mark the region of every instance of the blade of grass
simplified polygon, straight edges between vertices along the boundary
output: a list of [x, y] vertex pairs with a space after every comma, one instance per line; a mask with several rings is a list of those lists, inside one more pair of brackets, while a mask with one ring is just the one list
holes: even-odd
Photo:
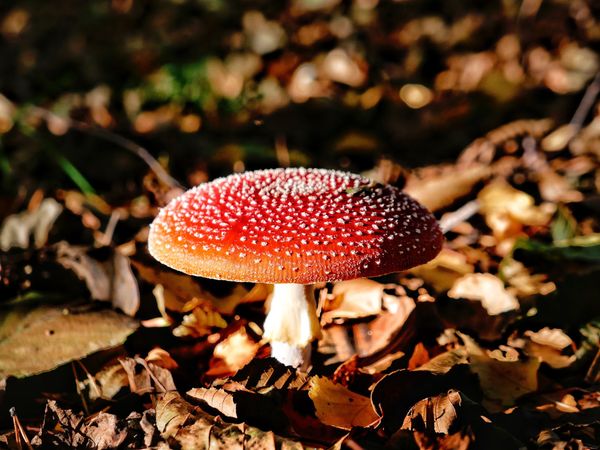
[[50, 152], [58, 164], [65, 173], [73, 182], [79, 189], [82, 192], [87, 195], [92, 196], [96, 196], [96, 191], [85, 177], [64, 155], [52, 151]]

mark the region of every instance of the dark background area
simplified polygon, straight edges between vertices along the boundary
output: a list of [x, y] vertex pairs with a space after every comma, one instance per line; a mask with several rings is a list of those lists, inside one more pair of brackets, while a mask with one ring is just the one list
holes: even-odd
[[[207, 0], [203, 1], [69, 0], [46, 2], [27, 0], [0, 4], [0, 91], [2, 98], [0, 137], [2, 215], [15, 211], [38, 187], [50, 194], [57, 188], [75, 188], [68, 166], [73, 166], [90, 187], [116, 205], [139, 196], [146, 167], [135, 155], [89, 132], [76, 131], [58, 119], [68, 117], [128, 138], [144, 146], [186, 186], [238, 170], [278, 166], [275, 142], [286, 147], [292, 164], [362, 171], [371, 168], [384, 155], [409, 168], [453, 159], [470, 142], [502, 124], [521, 118], [552, 118], [558, 123], [568, 122], [580, 100], [582, 90], [597, 70], [600, 33], [596, 20], [599, 5], [592, 1], [400, 1], [396, 2], [301, 0], [285, 3]], [[48, 122], [31, 115], [31, 106], [41, 107], [58, 116]]]

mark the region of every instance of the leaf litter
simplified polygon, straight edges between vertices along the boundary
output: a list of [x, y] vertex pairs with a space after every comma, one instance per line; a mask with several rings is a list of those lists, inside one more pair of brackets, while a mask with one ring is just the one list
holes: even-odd
[[[313, 365], [306, 374], [271, 360], [260, 326], [270, 293], [269, 286], [213, 282], [173, 272], [150, 259], [145, 248], [147, 218], [179, 191], [148, 175], [144, 182], [147, 191], [129, 206], [114, 208], [98, 197], [67, 191], [53, 198], [33, 197], [26, 211], [9, 216], [0, 228], [0, 270], [3, 308], [0, 325], [0, 406], [12, 409], [12, 421], [0, 438], [0, 443], [11, 448], [211, 448], [299, 449], [304, 448], [488, 448], [594, 448], [600, 440], [600, 334], [597, 280], [600, 273], [600, 224], [598, 220], [600, 119], [596, 116], [588, 123], [555, 125], [548, 119], [514, 121], [496, 129], [470, 144], [454, 162], [411, 170], [383, 158], [369, 173], [376, 183], [405, 184], [406, 191], [433, 210], [446, 226], [446, 244], [437, 258], [423, 266], [378, 280], [359, 279], [317, 286], [323, 335], [313, 350]], [[326, 66], [336, 57], [354, 72], [353, 77], [331, 76], [333, 81], [355, 87], [363, 83], [364, 62], [343, 50], [323, 58], [322, 76], [331, 75]], [[256, 11], [245, 20], [275, 37], [274, 48], [260, 48], [259, 54], [280, 49], [282, 29]], [[325, 95], [330, 81], [316, 81], [309, 93], [299, 92], [301, 72], [294, 72], [289, 87], [297, 97]], [[17, 401], [19, 390], [30, 389], [37, 382], [45, 383], [31, 404], [46, 405], [36, 412]], [[372, 145], [370, 137], [354, 134], [338, 142], [339, 150]], [[211, 61], [213, 84], [227, 72], [227, 64]], [[73, 239], [66, 225], [74, 218], [87, 238]], [[68, 372], [70, 387], [59, 391], [51, 385]], [[117, 227], [135, 229], [124, 237], [114, 237]], [[488, 67], [489, 55], [468, 55]], [[246, 32], [253, 36], [259, 31], [250, 26]], [[227, 96], [225, 82], [218, 89]]]

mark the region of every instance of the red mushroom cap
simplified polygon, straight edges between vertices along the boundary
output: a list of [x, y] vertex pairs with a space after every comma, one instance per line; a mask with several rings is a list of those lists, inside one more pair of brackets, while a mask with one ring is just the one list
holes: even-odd
[[393, 186], [376, 184], [361, 176], [344, 172], [319, 169], [292, 168], [256, 171], [233, 175], [192, 188], [162, 209], [151, 226], [148, 245], [150, 253], [159, 261], [175, 269], [193, 275], [233, 281], [306, 284], [382, 275], [407, 269], [426, 262], [436, 256], [442, 246], [442, 234], [434, 217], [420, 204]]

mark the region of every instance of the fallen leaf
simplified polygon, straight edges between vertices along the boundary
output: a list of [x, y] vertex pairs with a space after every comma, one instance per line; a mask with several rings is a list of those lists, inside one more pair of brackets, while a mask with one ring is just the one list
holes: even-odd
[[420, 178], [414, 175], [408, 178], [404, 191], [432, 211], [436, 211], [450, 205], [458, 199], [465, 196], [471, 192], [475, 184], [487, 177], [491, 174], [491, 170], [487, 165], [481, 164], [475, 164], [470, 166], [460, 165], [445, 167], [440, 173], [424, 178]]
[[554, 211], [554, 207], [550, 203], [543, 206], [536, 206], [533, 197], [510, 186], [506, 181], [499, 179], [489, 184], [480, 191], [477, 198], [480, 204], [480, 211], [484, 216], [487, 224], [493, 231], [496, 238], [500, 240], [520, 234], [523, 226], [542, 226], [548, 224]]
[[455, 428], [458, 414], [457, 411], [461, 406], [461, 397], [460, 393], [454, 390], [449, 390], [446, 394], [442, 394], [435, 397], [430, 397], [419, 401], [408, 411], [401, 428], [405, 430], [430, 432], [444, 434], [448, 434], [452, 428]]
[[548, 168], [547, 170], [540, 171], [538, 174], [539, 180], [538, 185], [541, 196], [545, 201], [558, 203], [559, 202], [567, 203], [572, 202], [581, 202], [584, 198], [583, 193], [574, 188], [567, 178]]
[[210, 334], [213, 328], [225, 328], [228, 324], [218, 312], [206, 307], [200, 306], [193, 309], [192, 313], [184, 316], [181, 324], [173, 330], [173, 335], [180, 337], [186, 336], [195, 337], [201, 337]]
[[234, 392], [241, 391], [250, 392], [242, 385], [235, 382], [229, 382], [224, 385], [219, 387], [199, 388], [193, 388], [187, 391], [187, 395], [192, 398], [203, 401], [210, 407], [218, 411], [225, 416], [233, 418], [239, 418], [237, 409], [237, 405], [233, 395]]
[[564, 350], [574, 348], [574, 342], [562, 330], [545, 327], [536, 332], [529, 330], [525, 331], [524, 338], [520, 339], [516, 338], [509, 340], [509, 344], [522, 349], [527, 355], [539, 358], [543, 362], [556, 369], [564, 368], [569, 366], [576, 361], [577, 357], [573, 354], [565, 354]]
[[528, 268], [522, 263], [509, 256], [504, 258], [501, 263], [499, 275], [509, 284], [511, 291], [519, 298], [524, 298], [536, 295], [547, 295], [556, 290], [556, 286], [554, 282], [550, 281], [548, 276], [544, 274], [532, 274]]
[[412, 269], [410, 272], [421, 278], [427, 283], [432, 285], [436, 291], [441, 292], [449, 290], [459, 278], [467, 274], [474, 272], [474, 266], [467, 262], [466, 256], [456, 251], [451, 250], [447, 248], [443, 248], [436, 258], [425, 264]]
[[156, 364], [156, 365], [166, 369], [170, 370], [178, 368], [178, 364], [170, 355], [167, 351], [159, 347], [155, 347], [149, 352], [145, 359], [147, 362]]
[[158, 267], [147, 266], [136, 260], [131, 261], [141, 278], [154, 285], [162, 285], [164, 290], [164, 306], [169, 310], [179, 312], [188, 312], [199, 306], [214, 310], [220, 314], [231, 315], [239, 304], [246, 303], [264, 301], [267, 297], [271, 288], [265, 284], [257, 284], [249, 291], [238, 283], [230, 294], [222, 298], [218, 298], [207, 292], [190, 276], [182, 274], [169, 270], [163, 270]]
[[355, 426], [364, 427], [370, 426], [378, 422], [379, 418], [375, 412], [369, 398], [352, 392], [342, 385], [334, 383], [327, 378], [323, 377], [313, 377], [309, 383], [309, 395], [315, 406], [316, 414], [320, 421], [328, 425], [348, 430]]
[[73, 313], [64, 308], [45, 306], [40, 306], [31, 310], [16, 309], [4, 314], [0, 327], [0, 378], [8, 376], [24, 377], [47, 371], [72, 360], [79, 359], [97, 351], [120, 345], [138, 327], [138, 323], [130, 318], [112, 311]]
[[560, 126], [543, 138], [540, 145], [543, 150], [547, 152], [556, 152], [564, 149], [575, 136], [581, 127], [571, 124], [566, 124], [561, 126]]
[[100, 412], [88, 418], [84, 417], [82, 413], [78, 413], [60, 408], [55, 401], [47, 401], [43, 422], [39, 432], [31, 441], [32, 445], [37, 448], [91, 448], [99, 450], [104, 450], [118, 448], [139, 448], [152, 446], [156, 438], [154, 427], [153, 411], [147, 410], [143, 414], [132, 413], [125, 419], [119, 419], [116, 415]]
[[104, 301], [111, 301], [114, 307], [119, 308], [129, 316], [134, 316], [140, 306], [140, 296], [137, 281], [131, 269], [129, 258], [115, 250], [111, 258], [106, 263], [102, 263], [88, 255], [88, 248], [81, 246], [73, 246], [62, 240], [54, 246], [57, 262], [66, 268], [73, 271], [80, 279], [84, 281], [93, 299]]
[[538, 387], [537, 375], [540, 364], [539, 358], [528, 358], [516, 360], [495, 358], [491, 356], [484, 350], [469, 336], [459, 333], [468, 354], [469, 366], [472, 372], [478, 375], [481, 387], [485, 396], [484, 405], [488, 410], [496, 411], [507, 406], [512, 406], [519, 397], [528, 393], [536, 391]]
[[520, 307], [518, 300], [504, 288], [504, 284], [500, 279], [493, 275], [488, 273], [475, 273], [473, 274], [468, 274], [456, 280], [452, 288], [448, 292], [448, 297], [456, 299], [464, 299], [480, 301], [485, 310], [491, 315], [497, 315], [508, 312], [518, 310]]
[[376, 412], [381, 417], [386, 433], [392, 433], [401, 428], [410, 409], [418, 402], [426, 398], [448, 393], [451, 389], [460, 391], [470, 398], [478, 401], [482, 396], [476, 381], [477, 377], [470, 372], [467, 364], [458, 363], [452, 365], [437, 373], [426, 370], [424, 366], [417, 370], [411, 371], [403, 369], [384, 375], [372, 388], [371, 401]]
[[87, 253], [87, 248], [82, 246], [72, 246], [63, 240], [55, 245], [57, 262], [66, 268], [73, 271], [80, 279], [84, 281], [90, 292], [92, 299], [107, 301], [111, 299], [111, 280], [107, 271], [103, 264], [91, 257]]
[[207, 428], [210, 428], [212, 422], [206, 417], [202, 417], [204, 415], [199, 408], [195, 407], [183, 399], [179, 393], [175, 392], [168, 392], [157, 401], [156, 410], [156, 427], [163, 437], [170, 437], [176, 435], [184, 424], [193, 417], [197, 420], [203, 421]]
[[111, 301], [113, 306], [120, 309], [126, 314], [133, 317], [138, 311], [140, 304], [140, 295], [137, 281], [132, 271], [129, 258], [123, 255], [119, 252], [115, 251], [112, 262], [112, 272]]
[[[390, 300], [388, 303], [389, 308], [363, 327], [359, 326], [354, 329], [354, 336], [356, 351], [359, 356], [364, 357], [368, 355], [372, 355], [385, 349], [391, 350], [389, 346], [394, 337], [402, 330], [415, 309], [416, 305], [414, 300], [406, 295], [403, 295]], [[406, 330], [413, 333], [416, 330]]]
[[362, 278], [359, 279], [349, 280], [336, 283], [324, 306], [324, 312], [322, 315], [322, 323], [329, 323], [338, 318], [357, 318], [366, 317], [378, 314], [381, 310], [384, 293], [386, 286], [373, 280]]
[[215, 346], [209, 369], [206, 373], [207, 376], [221, 377], [232, 375], [251, 361], [256, 356], [261, 344], [251, 339], [247, 332], [245, 327], [241, 327], [220, 342]]
[[194, 388], [187, 391], [187, 396], [201, 402], [204, 409], [214, 410], [226, 417], [239, 420], [264, 429], [282, 430], [289, 426], [288, 418], [282, 409], [286, 398], [283, 392], [272, 388], [265, 391], [258, 389], [248, 389], [239, 382], [230, 380], [223, 382], [218, 381], [206, 388]]

